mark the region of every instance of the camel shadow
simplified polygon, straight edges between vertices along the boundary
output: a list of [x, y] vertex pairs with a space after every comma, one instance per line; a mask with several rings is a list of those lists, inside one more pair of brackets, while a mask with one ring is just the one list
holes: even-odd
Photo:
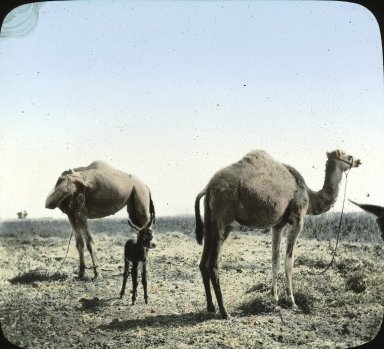
[[199, 312], [197, 313], [192, 313], [161, 315], [148, 316], [142, 319], [132, 319], [121, 321], [115, 319], [108, 324], [105, 324], [98, 327], [99, 329], [108, 331], [113, 330], [123, 331], [131, 329], [135, 329], [138, 327], [146, 327], [161, 328], [179, 326], [185, 326], [194, 325], [211, 319], [215, 319], [219, 317], [219, 314], [214, 314], [203, 312]]
[[11, 284], [32, 284], [36, 282], [41, 282], [60, 281], [68, 279], [68, 275], [64, 273], [62, 273], [48, 274], [47, 272], [40, 270], [32, 270], [20, 274], [8, 280]]

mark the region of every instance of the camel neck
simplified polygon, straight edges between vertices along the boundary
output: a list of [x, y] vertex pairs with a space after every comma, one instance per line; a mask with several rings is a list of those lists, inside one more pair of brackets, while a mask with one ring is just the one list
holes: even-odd
[[336, 201], [339, 191], [339, 185], [342, 179], [343, 170], [339, 167], [336, 161], [332, 159], [329, 159], [326, 164], [325, 177], [323, 188], [317, 192], [310, 190], [308, 191], [309, 201], [309, 206], [307, 214], [316, 215], [321, 214], [328, 211]]

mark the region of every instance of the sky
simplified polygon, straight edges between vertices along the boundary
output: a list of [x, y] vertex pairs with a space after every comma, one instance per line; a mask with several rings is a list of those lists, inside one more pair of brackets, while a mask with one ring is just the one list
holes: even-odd
[[[238, 160], [251, 150], [264, 149], [277, 160], [292, 165], [302, 174], [311, 190], [320, 190], [323, 184], [327, 151], [341, 149], [361, 160], [363, 164], [349, 173], [346, 197], [364, 203], [384, 205], [384, 107], [383, 64], [379, 27], [372, 13], [358, 5], [345, 2], [315, 1], [82, 1], [48, 2], [17, 9], [6, 17], [0, 38], [0, 214], [1, 219], [16, 218], [16, 212], [26, 210], [31, 218], [47, 217], [66, 218], [59, 209], [49, 210], [44, 207], [45, 199], [60, 174], [66, 169], [87, 165], [97, 159], [106, 161], [117, 168], [136, 175], [150, 187], [158, 216], [192, 214], [196, 194], [205, 186], [216, 171]], [[340, 186], [340, 196], [331, 211], [341, 211], [345, 177]], [[345, 202], [345, 211], [358, 210], [352, 204]], [[115, 216], [127, 217], [125, 208]]]

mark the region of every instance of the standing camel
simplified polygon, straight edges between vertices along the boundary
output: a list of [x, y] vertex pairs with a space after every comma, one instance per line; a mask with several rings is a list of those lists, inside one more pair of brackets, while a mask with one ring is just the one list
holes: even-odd
[[[327, 157], [325, 181], [322, 190], [315, 192], [308, 188], [302, 176], [292, 167], [275, 161], [265, 151], [257, 150], [249, 153], [239, 161], [218, 171], [209, 182], [205, 189], [198, 194], [195, 201], [196, 235], [197, 242], [201, 245], [204, 237], [204, 246], [200, 264], [200, 268], [205, 289], [208, 312], [216, 312], [212, 301], [210, 281], [213, 287], [222, 318], [228, 317], [224, 304], [219, 280], [218, 259], [221, 247], [232, 229], [232, 224], [235, 220], [242, 225], [259, 228], [272, 227], [272, 296], [276, 305], [278, 301], [277, 284], [281, 236], [284, 226], [288, 223], [291, 227], [287, 235], [287, 241], [285, 265], [287, 292], [292, 307], [296, 307], [292, 289], [292, 276], [294, 257], [294, 247], [298, 236], [303, 226], [305, 214], [317, 215], [328, 211], [336, 201], [343, 172], [353, 167], [358, 167], [361, 162], [339, 150], [327, 153]], [[205, 195], [204, 206], [204, 224], [201, 218], [199, 200]]]
[[150, 191], [147, 186], [136, 177], [116, 169], [102, 161], [95, 161], [86, 167], [80, 167], [73, 170], [65, 171], [60, 175], [54, 188], [49, 194], [46, 200], [45, 207], [51, 209], [58, 207], [62, 212], [66, 214], [75, 233], [77, 247], [80, 259], [79, 278], [84, 278], [85, 267], [84, 254], [84, 239], [92, 260], [95, 278], [100, 274], [92, 237], [88, 227], [87, 219], [101, 218], [114, 214], [126, 205], [129, 218], [137, 227], [145, 227], [149, 221], [155, 218], [155, 213]]
[[382, 239], [384, 240], [384, 207], [379, 206], [375, 205], [365, 204], [360, 204], [355, 202], [351, 200], [349, 200], [349, 201], [363, 209], [368, 212], [375, 215], [377, 217], [376, 221], [378, 225], [382, 235]]

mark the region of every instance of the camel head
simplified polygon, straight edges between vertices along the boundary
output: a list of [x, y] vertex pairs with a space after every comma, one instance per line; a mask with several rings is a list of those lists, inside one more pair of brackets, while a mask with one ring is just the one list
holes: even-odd
[[148, 223], [145, 226], [141, 228], [132, 223], [132, 222], [129, 218], [128, 221], [129, 225], [135, 230], [137, 231], [137, 243], [142, 246], [144, 247], [151, 248], [155, 248], [156, 244], [152, 242], [153, 236], [152, 231], [150, 228], [152, 224], [153, 220], [154, 217], [152, 216]]
[[45, 208], [53, 209], [59, 206], [61, 202], [69, 196], [74, 194], [79, 188], [83, 188], [87, 186], [87, 184], [80, 172], [76, 172], [72, 170], [64, 171], [58, 179], [55, 186], [47, 196], [45, 204]]
[[384, 239], [384, 207], [376, 205], [366, 204], [361, 204], [353, 201], [349, 199], [350, 202], [356, 205], [362, 209], [370, 213], [375, 215], [377, 217], [376, 221], [378, 225], [382, 235], [383, 241]]
[[328, 159], [331, 160], [333, 159], [339, 161], [339, 163], [342, 167], [343, 171], [349, 170], [350, 169], [354, 167], [359, 167], [357, 166], [361, 165], [361, 161], [358, 159], [353, 159], [355, 158], [351, 155], [346, 154], [344, 151], [338, 149], [336, 150], [331, 152], [327, 152], [326, 154]]

